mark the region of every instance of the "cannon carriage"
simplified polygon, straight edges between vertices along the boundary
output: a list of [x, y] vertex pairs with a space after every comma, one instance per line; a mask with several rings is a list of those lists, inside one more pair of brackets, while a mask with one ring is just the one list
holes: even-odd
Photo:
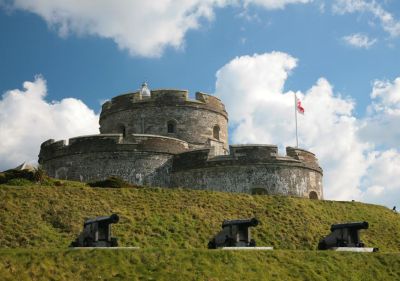
[[111, 230], [111, 224], [117, 223], [119, 221], [119, 217], [117, 214], [113, 214], [110, 216], [105, 216], [92, 218], [85, 221], [83, 227], [83, 231], [79, 235], [77, 239], [70, 244], [70, 247], [117, 247], [118, 245], [117, 238], [112, 237]]
[[[342, 250], [346, 248], [350, 249], [351, 248], [363, 248], [366, 246], [360, 239], [360, 235], [359, 231], [363, 229], [368, 229], [369, 225], [365, 220], [364, 222], [356, 222], [339, 224], [335, 224], [331, 225], [331, 233], [322, 239], [320, 241], [318, 245], [318, 250], [338, 249]], [[366, 249], [372, 249], [372, 251], [378, 251], [378, 248], [365, 248]]]
[[223, 221], [222, 226], [222, 230], [209, 241], [208, 246], [209, 249], [214, 249], [222, 247], [255, 247], [256, 243], [254, 239], [251, 239], [250, 227], [254, 227], [258, 225], [259, 221], [255, 218], [250, 219], [228, 220]]

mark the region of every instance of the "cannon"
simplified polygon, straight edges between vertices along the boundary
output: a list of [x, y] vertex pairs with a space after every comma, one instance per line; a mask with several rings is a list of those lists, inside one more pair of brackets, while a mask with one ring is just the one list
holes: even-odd
[[83, 231], [79, 235], [77, 239], [70, 244], [70, 247], [114, 247], [118, 246], [117, 238], [111, 236], [111, 224], [119, 222], [119, 217], [117, 214], [113, 214], [110, 216], [105, 216], [92, 218], [85, 221], [83, 227]]
[[[319, 241], [318, 248], [319, 250], [323, 250], [340, 248], [344, 247], [345, 248], [364, 248], [364, 243], [360, 239], [359, 231], [362, 229], [368, 229], [369, 225], [365, 220], [364, 222], [355, 222], [351, 223], [335, 224], [331, 225], [331, 233], [324, 238]], [[373, 248], [373, 251], [377, 251], [377, 248]]]
[[255, 217], [250, 219], [226, 220], [222, 222], [222, 230], [209, 241], [208, 246], [209, 249], [214, 249], [222, 247], [255, 247], [256, 243], [254, 239], [251, 239], [250, 230], [248, 228], [258, 226], [259, 222]]

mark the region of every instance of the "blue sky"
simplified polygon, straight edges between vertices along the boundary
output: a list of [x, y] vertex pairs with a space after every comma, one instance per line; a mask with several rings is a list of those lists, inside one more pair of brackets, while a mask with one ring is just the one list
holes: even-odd
[[[177, 50], [168, 46], [161, 58], [145, 58], [131, 55], [126, 51], [121, 51], [112, 40], [100, 38], [96, 36], [81, 36], [73, 33], [63, 38], [41, 18], [29, 12], [17, 10], [6, 12], [4, 8], [0, 14], [0, 30], [1, 34], [0, 51], [2, 66], [0, 70], [0, 88], [2, 92], [18, 87], [22, 81], [31, 80], [34, 75], [41, 74], [47, 79], [49, 88], [48, 99], [59, 99], [70, 96], [80, 98], [92, 108], [99, 111], [99, 101], [127, 91], [136, 89], [146, 79], [152, 87], [172, 87], [211, 92], [215, 91], [215, 72], [223, 65], [237, 56], [274, 51], [286, 52], [299, 59], [299, 64], [295, 74], [291, 76], [286, 85], [288, 89], [304, 90], [321, 76], [327, 77], [342, 94], [351, 96], [357, 100], [357, 114], [363, 114], [373, 79], [393, 79], [398, 76], [399, 48], [399, 38], [390, 38], [378, 24], [372, 26], [368, 23], [370, 16], [363, 14], [335, 15], [327, 4], [323, 13], [320, 9], [320, 2], [303, 5], [288, 5], [285, 9], [267, 10], [257, 7], [250, 7], [247, 12], [252, 19], [246, 19], [240, 6], [215, 9], [215, 20], [203, 20], [200, 28], [188, 32], [185, 37], [184, 48]], [[368, 50], [347, 46], [342, 37], [350, 34], [362, 32], [380, 40]], [[392, 0], [387, 6], [394, 16], [400, 13], [400, 3]]]
[[[241, 0], [197, 0], [145, 3], [141, 1], [123, 1], [112, 6], [106, 1], [89, 1], [85, 4], [75, 1], [0, 0], [0, 92], [4, 95], [0, 101], [0, 127], [5, 135], [16, 130], [15, 116], [31, 118], [29, 114], [17, 111], [21, 106], [10, 93], [27, 98], [30, 92], [47, 105], [47, 117], [32, 111], [33, 119], [52, 118], [58, 121], [43, 128], [39, 124], [31, 149], [49, 137], [63, 138], [97, 131], [93, 125], [103, 101], [117, 95], [138, 89], [145, 79], [151, 88], [177, 88], [214, 93], [223, 99], [231, 115], [230, 142], [247, 142], [276, 143], [283, 146], [293, 143], [292, 112], [276, 111], [276, 104], [286, 104], [291, 91], [298, 92], [306, 108], [301, 137], [303, 147], [314, 150], [319, 158], [326, 175], [325, 183], [327, 198], [348, 200], [354, 199], [385, 204], [397, 204], [391, 198], [400, 194], [400, 185], [388, 184], [385, 179], [377, 182], [369, 176], [383, 169], [378, 163], [395, 163], [394, 170], [385, 177], [392, 180], [400, 170], [399, 142], [400, 132], [396, 125], [400, 118], [400, 92], [396, 78], [400, 77], [400, 2], [393, 0], [380, 1], [366, 0]], [[81, 118], [89, 123], [76, 127], [72, 120], [63, 121], [59, 111], [69, 113], [71, 102], [77, 103], [80, 111], [88, 114]], [[10, 148], [19, 148], [30, 134], [19, 128], [14, 141], [0, 149], [0, 155]], [[27, 152], [5, 160], [0, 167], [31, 159], [33, 154]], [[352, 172], [343, 182], [335, 183], [334, 178], [344, 173], [343, 167], [351, 167]], [[334, 150], [323, 140], [343, 146], [334, 160]], [[321, 107], [334, 108], [331, 115], [322, 117]], [[283, 124], [269, 127], [258, 120]], [[21, 86], [26, 80], [32, 82], [31, 89]], [[241, 99], [255, 100], [242, 107]], [[68, 127], [62, 135], [57, 132], [60, 126]], [[80, 116], [74, 110], [71, 116]]]

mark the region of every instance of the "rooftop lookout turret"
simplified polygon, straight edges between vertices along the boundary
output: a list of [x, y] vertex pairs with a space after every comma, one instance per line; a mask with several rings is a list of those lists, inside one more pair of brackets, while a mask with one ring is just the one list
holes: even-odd
[[165, 136], [181, 139], [189, 143], [190, 148], [201, 148], [211, 146], [221, 147], [221, 154], [228, 152], [228, 132], [227, 128], [228, 120], [228, 115], [223, 104], [217, 97], [200, 92], [196, 93], [195, 99], [190, 99], [188, 91], [175, 89], [161, 89], [149, 91], [149, 97], [144, 90], [148, 87], [146, 85], [140, 90], [135, 92], [117, 96], [108, 101], [103, 104], [100, 119], [100, 130], [101, 134], [120, 133], [124, 135], [135, 134], [149, 134]]

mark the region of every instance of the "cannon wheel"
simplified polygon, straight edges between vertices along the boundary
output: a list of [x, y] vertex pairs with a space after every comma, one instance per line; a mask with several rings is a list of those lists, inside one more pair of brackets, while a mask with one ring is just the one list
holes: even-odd
[[341, 239], [338, 239], [337, 242], [336, 246], [339, 247], [347, 247], [348, 246], [346, 241]]
[[68, 246], [71, 247], [78, 247], [79, 245], [80, 244], [76, 241], [72, 241], [74, 242], [70, 242], [72, 243]]
[[318, 250], [327, 250], [328, 248], [328, 247], [325, 240], [321, 240], [318, 245]]
[[208, 249], [216, 249], [217, 247], [215, 240], [213, 239], [214, 240], [210, 240], [208, 244]]
[[110, 246], [113, 247], [117, 247], [118, 245], [118, 243], [117, 238], [113, 237], [112, 237], [110, 241]]
[[85, 238], [83, 242], [84, 247], [93, 247], [93, 241], [94, 243], [93, 239], [88, 237], [89, 238]]
[[227, 247], [235, 247], [236, 245], [236, 241], [231, 237], [227, 237], [224, 243], [224, 246]]

